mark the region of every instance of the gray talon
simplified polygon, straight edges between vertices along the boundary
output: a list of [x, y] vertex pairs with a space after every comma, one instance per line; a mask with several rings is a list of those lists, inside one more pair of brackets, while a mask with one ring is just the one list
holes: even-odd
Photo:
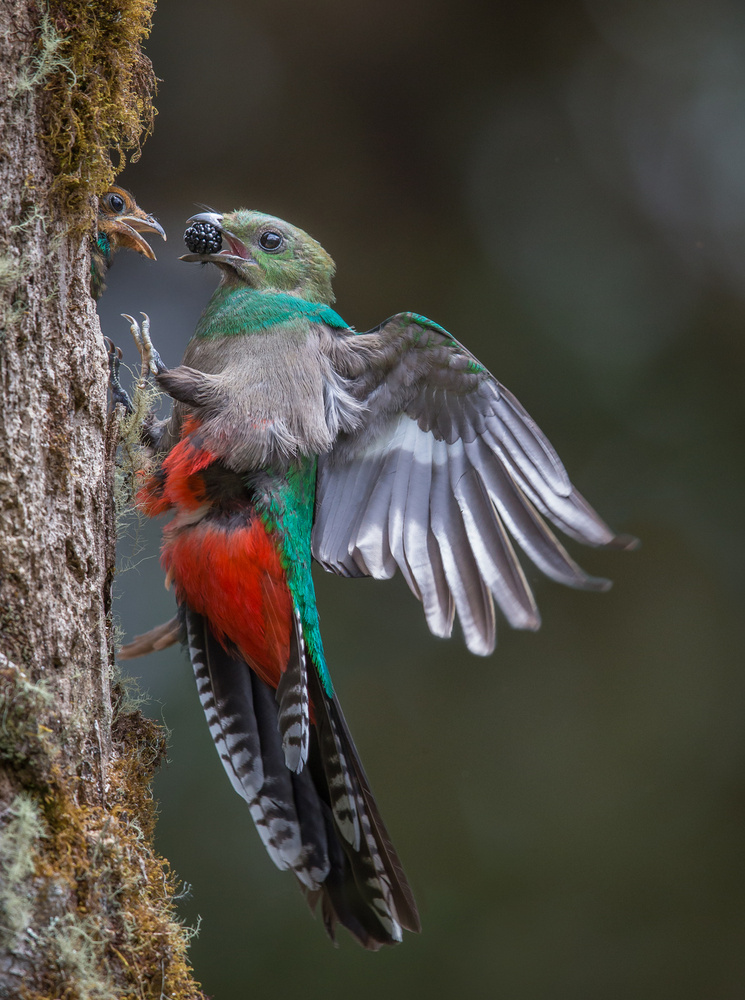
[[133, 316], [126, 314], [121, 314], [130, 324], [130, 330], [142, 360], [140, 383], [143, 387], [149, 374], [155, 375], [167, 370], [159, 354], [153, 345], [149, 334], [150, 322], [148, 315], [142, 311], [143, 320], [141, 326]]
[[131, 413], [133, 409], [131, 401], [126, 391], [122, 386], [119, 378], [120, 364], [123, 356], [122, 351], [110, 338], [104, 337], [107, 348], [108, 355], [109, 375], [109, 384], [111, 389], [114, 408], [119, 404], [123, 406], [127, 413]]

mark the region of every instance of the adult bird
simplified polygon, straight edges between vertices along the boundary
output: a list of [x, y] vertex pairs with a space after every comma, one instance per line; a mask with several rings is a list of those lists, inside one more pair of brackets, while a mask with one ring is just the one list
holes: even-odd
[[105, 289], [105, 277], [113, 261], [114, 254], [121, 248], [133, 250], [154, 261], [155, 255], [151, 247], [140, 234], [144, 232], [157, 233], [166, 241], [165, 231], [155, 218], [140, 209], [132, 195], [121, 187], [113, 186], [99, 198], [97, 222], [97, 235], [91, 246], [91, 275], [90, 290], [94, 299], [99, 300]]
[[147, 515], [173, 514], [163, 533], [162, 564], [176, 591], [179, 617], [124, 648], [125, 658], [170, 644], [180, 631], [189, 651], [210, 729], [228, 776], [249, 807], [261, 838], [275, 864], [294, 873], [312, 903], [319, 900], [330, 937], [338, 920], [367, 948], [375, 949], [421, 927], [413, 896], [373, 797], [329, 676], [321, 639], [311, 571], [312, 555], [327, 570], [349, 577], [390, 578], [398, 568], [419, 600], [434, 635], [449, 636], [457, 612], [469, 650], [485, 656], [495, 648], [495, 602], [515, 628], [537, 629], [539, 614], [509, 536], [546, 575], [572, 587], [604, 591], [609, 582], [589, 576], [573, 561], [546, 522], [588, 545], [629, 548], [634, 540], [614, 534], [572, 485], [556, 452], [516, 399], [448, 331], [417, 313], [398, 313], [367, 333], [358, 334], [331, 308], [334, 262], [316, 240], [292, 225], [257, 211], [239, 210], [225, 216], [206, 211], [190, 220], [183, 260], [216, 264], [221, 278], [179, 366], [168, 370], [150, 346], [148, 324], [131, 330], [160, 387], [176, 401], [169, 421], [147, 429], [160, 454], [159, 463], [139, 496]]

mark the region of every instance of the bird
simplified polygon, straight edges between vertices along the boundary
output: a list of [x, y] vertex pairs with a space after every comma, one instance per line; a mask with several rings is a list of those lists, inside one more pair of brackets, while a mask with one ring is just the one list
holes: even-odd
[[113, 261], [114, 254], [121, 248], [135, 250], [151, 260], [156, 259], [152, 248], [140, 234], [144, 232], [157, 233], [166, 241], [166, 233], [156, 219], [139, 208], [133, 196], [121, 187], [112, 186], [99, 198], [96, 239], [91, 241], [91, 270], [90, 289], [92, 297], [98, 302], [105, 289], [105, 280], [107, 272]]
[[378, 808], [334, 689], [324, 652], [311, 573], [312, 560], [340, 576], [389, 578], [400, 570], [435, 636], [449, 637], [457, 613], [468, 650], [486, 656], [496, 648], [495, 603], [515, 628], [536, 629], [541, 619], [511, 538], [544, 574], [571, 587], [602, 591], [611, 583], [583, 572], [548, 525], [587, 545], [631, 549], [637, 540], [614, 533], [573, 486], [557, 453], [523, 407], [459, 341], [438, 324], [412, 311], [395, 314], [367, 333], [357, 333], [333, 308], [334, 260], [304, 231], [271, 215], [243, 208], [227, 214], [205, 211], [189, 219], [183, 261], [214, 264], [221, 277], [179, 365], [169, 369], [152, 346], [149, 321], [127, 317], [144, 363], [174, 402], [170, 418], [146, 429], [157, 463], [137, 498], [147, 516], [173, 515], [163, 531], [162, 560], [167, 586], [174, 585], [179, 615], [122, 648], [122, 659], [165, 647], [181, 638], [188, 649], [207, 721], [229, 780], [246, 802], [265, 847], [278, 868], [292, 871], [313, 908], [320, 901], [325, 928], [333, 941], [338, 922], [371, 951], [402, 940], [402, 931], [421, 928], [414, 896]]

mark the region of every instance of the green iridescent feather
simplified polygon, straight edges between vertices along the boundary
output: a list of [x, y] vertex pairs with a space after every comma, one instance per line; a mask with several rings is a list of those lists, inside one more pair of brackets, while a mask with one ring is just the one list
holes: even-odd
[[246, 287], [228, 285], [220, 288], [214, 293], [198, 323], [195, 337], [207, 339], [222, 336], [243, 335], [301, 319], [339, 329], [347, 329], [347, 325], [341, 317], [326, 304], [307, 301], [292, 295], [276, 292], [263, 292]]
[[96, 301], [100, 298], [104, 290], [106, 273], [111, 263], [112, 253], [109, 239], [105, 232], [99, 231], [96, 239], [91, 246], [91, 294]]
[[333, 687], [324, 654], [311, 569], [311, 536], [315, 498], [316, 472], [317, 461], [315, 457], [293, 465], [281, 477], [270, 474], [271, 486], [257, 498], [256, 506], [267, 530], [278, 543], [280, 558], [294, 604], [300, 614], [305, 642], [327, 695], [333, 698]]

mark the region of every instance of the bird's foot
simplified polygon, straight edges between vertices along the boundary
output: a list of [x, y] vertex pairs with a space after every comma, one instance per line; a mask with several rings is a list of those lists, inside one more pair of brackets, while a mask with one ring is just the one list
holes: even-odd
[[130, 330], [142, 360], [140, 385], [144, 386], [149, 374], [156, 375], [168, 370], [152, 343], [150, 336], [150, 321], [148, 315], [141, 312], [143, 318], [141, 326], [131, 315], [121, 314], [124, 318], [130, 322]]
[[128, 414], [133, 412], [133, 406], [129, 396], [121, 384], [119, 375], [122, 356], [122, 352], [120, 348], [114, 344], [110, 338], [104, 337], [108, 353], [109, 381], [114, 406], [120, 403]]

